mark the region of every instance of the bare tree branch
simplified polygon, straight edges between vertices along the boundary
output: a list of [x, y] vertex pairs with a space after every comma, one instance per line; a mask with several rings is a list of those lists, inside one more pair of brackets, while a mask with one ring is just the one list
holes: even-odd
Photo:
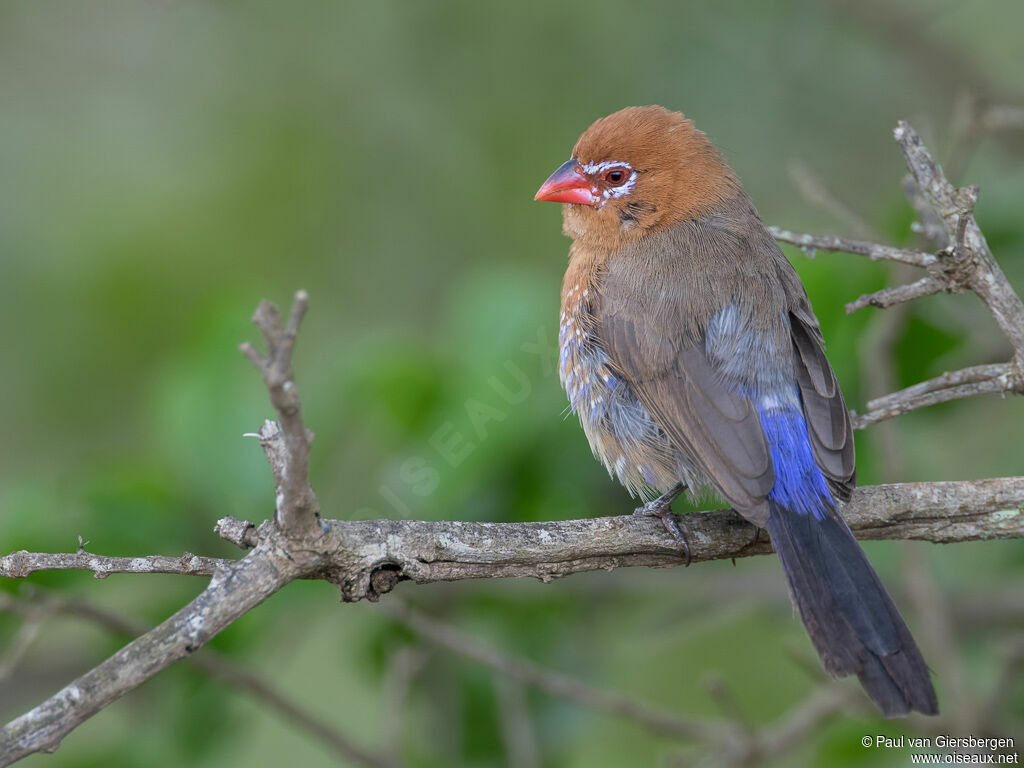
[[843, 252], [867, 256], [872, 260], [893, 260], [920, 267], [927, 267], [935, 263], [937, 257], [926, 252], [900, 248], [828, 235], [814, 235], [794, 232], [775, 226], [769, 226], [768, 229], [776, 240], [796, 245], [804, 249]]
[[945, 245], [936, 254], [829, 236], [814, 236], [771, 227], [772, 234], [777, 240], [797, 245], [806, 250], [819, 249], [854, 253], [924, 268], [929, 274], [912, 283], [883, 289], [860, 297], [846, 306], [848, 313], [869, 306], [884, 308], [940, 292], [974, 291], [984, 303], [1014, 350], [1012, 360], [999, 366], [978, 366], [942, 376], [872, 401], [866, 414], [852, 413], [855, 428], [861, 429], [875, 423], [929, 405], [989, 393], [1024, 394], [1024, 305], [996, 262], [974, 217], [974, 207], [978, 198], [978, 189], [974, 186], [958, 189], [949, 182], [916, 133], [906, 122], [900, 121], [894, 133], [911, 173], [903, 185], [922, 222], [922, 229], [931, 240]]
[[[305, 544], [306, 568], [292, 568], [295, 578], [326, 578], [340, 587], [345, 601], [375, 600], [405, 579], [421, 583], [483, 578], [533, 577], [545, 582], [574, 573], [634, 566], [670, 567], [684, 564], [685, 560], [659, 521], [631, 515], [538, 523], [488, 523], [484, 522], [376, 520], [366, 521], [322, 520], [324, 531], [315, 541]], [[858, 488], [841, 513], [860, 539], [919, 540], [943, 543], [983, 539], [1024, 537], [1024, 476], [968, 481], [890, 484]], [[773, 552], [767, 538], [754, 542], [754, 527], [730, 509], [678, 516], [680, 526], [689, 539], [693, 561], [739, 558]], [[64, 555], [17, 553], [7, 557], [30, 558], [40, 571], [52, 557], [57, 568], [65, 568]], [[223, 566], [231, 569], [243, 561], [228, 561]]]
[[[630, 566], [678, 566], [686, 561], [658, 521], [627, 515], [545, 523], [498, 523], [411, 521], [324, 521], [327, 529], [323, 543], [329, 578], [341, 588], [345, 600], [374, 599], [403, 579], [424, 583], [472, 578], [531, 577], [546, 581], [576, 572]], [[944, 542], [1024, 536], [1024, 477], [970, 481], [881, 485], [857, 489], [842, 511], [850, 527], [863, 539], [911, 539]], [[768, 541], [752, 543], [754, 528], [730, 509], [679, 516], [680, 524], [690, 543], [693, 561], [735, 558], [771, 552]]]
[[[390, 768], [398, 762], [376, 757], [354, 744], [349, 737], [313, 713], [306, 710], [283, 694], [261, 676], [247, 670], [224, 655], [210, 648], [204, 648], [187, 658], [188, 662], [232, 688], [249, 695], [318, 739], [339, 756], [355, 764], [372, 768]], [[124, 617], [117, 613], [80, 599], [66, 599], [55, 594], [36, 590], [31, 599], [19, 599], [0, 591], [0, 612], [17, 613], [25, 618], [25, 626], [39, 626], [45, 617], [63, 615], [79, 618], [102, 627], [110, 632], [135, 637], [147, 631], [145, 624]]]
[[[990, 611], [983, 624], [977, 621], [965, 623], [955, 617], [956, 602], [940, 596], [933, 569], [921, 548], [904, 545], [900, 549], [911, 603], [925, 629], [923, 640], [938, 677], [944, 681], [947, 703], [938, 719], [929, 725], [930, 733], [956, 731], [999, 736], [1007, 735], [1008, 728], [1001, 727], [1003, 709], [998, 686], [984, 696], [964, 667], [962, 657], [956, 652], [957, 636], [963, 627], [974, 626], [986, 633], [986, 642], [992, 642], [992, 610], [1002, 611], [1003, 605], [980, 606], [976, 596], [959, 604]], [[868, 403], [870, 419], [855, 416], [855, 425], [862, 427], [879, 419], [896, 415], [912, 408], [964, 396], [960, 388], [978, 386], [979, 391], [1005, 392], [1008, 388], [998, 377], [1013, 373], [1008, 365], [991, 365], [972, 368], [939, 377]], [[872, 363], [863, 368], [871, 392], [891, 392], [895, 387], [893, 362], [899, 330], [905, 325], [907, 304], [878, 316], [867, 336], [863, 359]], [[951, 241], [946, 225], [923, 195], [912, 176], [904, 181], [904, 188], [920, 220], [915, 229], [941, 248], [947, 247]], [[879, 424], [873, 434], [882, 452], [887, 480], [907, 475], [905, 453], [900, 450], [898, 424], [890, 421]], [[952, 145], [948, 154], [959, 161], [954, 166], [966, 164], [978, 130], [965, 130]], [[955, 246], [962, 249], [967, 220], [961, 216], [952, 235]], [[894, 262], [889, 272], [898, 279], [904, 279], [913, 268], [906, 264]], [[885, 290], [861, 300], [892, 294], [896, 298], [910, 286]], [[1007, 662], [1005, 672], [996, 679], [1017, 679], [1012, 664]], [[942, 283], [929, 276], [918, 282], [925, 284], [931, 281], [941, 289]], [[972, 101], [970, 122], [976, 120]], [[893, 412], [885, 412], [891, 404]]]
[[944, 222], [953, 247], [943, 252], [946, 261], [952, 264], [954, 273], [950, 279], [959, 279], [959, 267], [963, 266], [964, 285], [978, 295], [990, 310], [1000, 328], [1012, 345], [1020, 365], [1024, 355], [1024, 304], [1013, 290], [994, 258], [972, 212], [978, 194], [976, 186], [957, 190], [947, 179], [915, 131], [905, 121], [900, 121], [893, 133], [903, 152], [912, 175], [921, 193]]
[[98, 666], [81, 676], [43, 703], [0, 729], [0, 765], [7, 765], [35, 752], [52, 752], [58, 748], [62, 739], [81, 723], [173, 662], [185, 657], [206, 643], [212, 637], [294, 578], [301, 568], [300, 562], [285, 556], [278, 537], [271, 536], [248, 556], [217, 571], [209, 586], [199, 596], [157, 627], [133, 641]]
[[976, 366], [951, 372], [904, 389], [872, 400], [867, 403], [868, 411], [862, 415], [852, 411], [854, 429], [863, 429], [871, 425], [923, 407], [982, 394], [996, 394], [1014, 391], [1018, 386], [1013, 378], [1019, 373], [1013, 365], [1004, 363]]
[[885, 309], [897, 304], [938, 293], [947, 289], [943, 282], [931, 276], [926, 276], [912, 283], [893, 287], [888, 287], [872, 293], [863, 295], [846, 305], [846, 313], [850, 314], [865, 307], [870, 306]]
[[[345, 600], [376, 599], [404, 579], [420, 583], [482, 578], [533, 577], [545, 582], [573, 573], [633, 566], [677, 566], [686, 560], [658, 522], [630, 515], [541, 523], [494, 523], [459, 521], [413, 521], [391, 520], [354, 521], [322, 520], [325, 531], [306, 552], [310, 561], [305, 568], [293, 568], [295, 578], [326, 578], [341, 587]], [[892, 484], [858, 488], [841, 512], [860, 539], [912, 539], [940, 543], [1024, 536], [1024, 476], [981, 480]], [[690, 542], [693, 561], [738, 558], [772, 552], [768, 540], [753, 541], [754, 527], [730, 509], [677, 516]], [[57, 568], [64, 568], [63, 556], [27, 553], [41, 569], [47, 557], [56, 558]], [[244, 561], [224, 561], [229, 569]]]
[[112, 574], [170, 574], [211, 576], [220, 568], [233, 561], [185, 553], [178, 558], [156, 555], [137, 557], [115, 557], [101, 556], [86, 552], [52, 554], [32, 553], [22, 550], [0, 558], [0, 576], [11, 578], [24, 578], [35, 572], [45, 570], [85, 570], [93, 572], [95, 578], [102, 579]]
[[[308, 478], [309, 457], [313, 434], [306, 429], [302, 418], [299, 394], [292, 369], [292, 355], [299, 328], [308, 304], [308, 294], [304, 291], [297, 291], [287, 325], [283, 326], [280, 314], [274, 305], [266, 301], [260, 303], [252, 320], [261, 330], [267, 347], [267, 354], [263, 355], [247, 342], [239, 348], [259, 371], [270, 394], [271, 401], [279, 417], [279, 423], [267, 421], [257, 435], [273, 470], [277, 492], [277, 520], [283, 531], [291, 535], [309, 535], [315, 533], [319, 504]], [[283, 435], [283, 440], [276, 440], [279, 432]]]

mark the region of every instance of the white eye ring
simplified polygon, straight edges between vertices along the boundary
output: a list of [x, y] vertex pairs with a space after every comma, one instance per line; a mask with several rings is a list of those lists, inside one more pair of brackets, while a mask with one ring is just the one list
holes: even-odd
[[[600, 194], [602, 201], [597, 204], [598, 209], [610, 198], [620, 198], [630, 193], [634, 188], [637, 178], [637, 173], [627, 161], [604, 161], [599, 163], [593, 163], [581, 164], [581, 168], [584, 173], [591, 177], [601, 174], [601, 179], [606, 188], [600, 192], [594, 186], [594, 195]], [[604, 173], [620, 169], [626, 171], [626, 179], [616, 184], [605, 179]]]

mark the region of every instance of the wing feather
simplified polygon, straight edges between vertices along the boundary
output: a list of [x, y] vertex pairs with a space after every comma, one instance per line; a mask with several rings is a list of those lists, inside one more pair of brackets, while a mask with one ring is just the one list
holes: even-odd
[[619, 311], [603, 318], [599, 331], [612, 363], [633, 387], [639, 399], [670, 438], [717, 488], [737, 511], [760, 515], [765, 497], [775, 482], [767, 443], [757, 413], [748, 399], [732, 392], [717, 374], [698, 340], [673, 344], [658, 333], [656, 321], [650, 317]]
[[[645, 238], [603, 262], [594, 304], [594, 331], [617, 373], [629, 383], [641, 403], [677, 447], [737, 511], [761, 525], [768, 516], [766, 497], [775, 483], [771, 455], [758, 413], [750, 397], [782, 393], [796, 383], [803, 404], [813, 453], [835, 496], [847, 500], [855, 483], [853, 431], [841, 390], [823, 349], [821, 334], [801, 281], [744, 196], [703, 219], [680, 224]], [[758, 334], [764, 345], [764, 364], [747, 371], [743, 356], [751, 353], [748, 345], [723, 346], [721, 339], [713, 340], [715, 358], [708, 353], [709, 323], [725, 307], [734, 305], [739, 329], [717, 327], [719, 337], [740, 332]]]
[[855, 454], [852, 423], [840, 388], [819, 340], [820, 336], [816, 325], [812, 326], [794, 314], [791, 318], [795, 370], [814, 456], [825, 476], [833, 493], [842, 500], [848, 500], [856, 483]]

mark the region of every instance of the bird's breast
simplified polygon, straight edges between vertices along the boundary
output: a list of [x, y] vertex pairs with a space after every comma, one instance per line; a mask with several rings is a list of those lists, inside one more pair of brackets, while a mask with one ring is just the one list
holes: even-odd
[[559, 375], [569, 400], [571, 411], [577, 415], [595, 455], [632, 495], [651, 497], [672, 487], [681, 480], [692, 486], [696, 483], [691, 464], [672, 447], [668, 438], [638, 398], [627, 380], [617, 373], [609, 356], [601, 344], [591, 309], [592, 286], [573, 284], [565, 291], [559, 325]]

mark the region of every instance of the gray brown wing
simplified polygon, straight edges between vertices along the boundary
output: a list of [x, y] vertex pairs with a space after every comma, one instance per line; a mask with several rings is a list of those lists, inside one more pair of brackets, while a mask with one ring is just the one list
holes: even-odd
[[796, 272], [776, 244], [772, 242], [779, 281], [785, 293], [789, 312], [793, 350], [794, 370], [804, 406], [805, 417], [815, 459], [825, 476], [831, 491], [836, 498], [848, 501], [856, 484], [854, 437], [852, 423], [840, 387], [824, 351], [824, 341], [805, 290]]
[[611, 309], [600, 313], [597, 319], [599, 337], [614, 365], [634, 389], [637, 396], [669, 438], [696, 466], [736, 510], [762, 526], [768, 514], [765, 498], [774, 483], [774, 475], [768, 447], [757, 413], [749, 400], [730, 391], [707, 358], [702, 340], [680, 340], [669, 316], [646, 315], [630, 311], [626, 302], [612, 302]]
[[855, 454], [852, 422], [840, 388], [830, 364], [824, 352], [820, 333], [813, 315], [798, 311], [791, 315], [792, 336], [794, 351], [794, 367], [804, 407], [805, 416], [814, 456], [828, 483], [833, 495], [844, 501], [849, 499], [856, 484]]

